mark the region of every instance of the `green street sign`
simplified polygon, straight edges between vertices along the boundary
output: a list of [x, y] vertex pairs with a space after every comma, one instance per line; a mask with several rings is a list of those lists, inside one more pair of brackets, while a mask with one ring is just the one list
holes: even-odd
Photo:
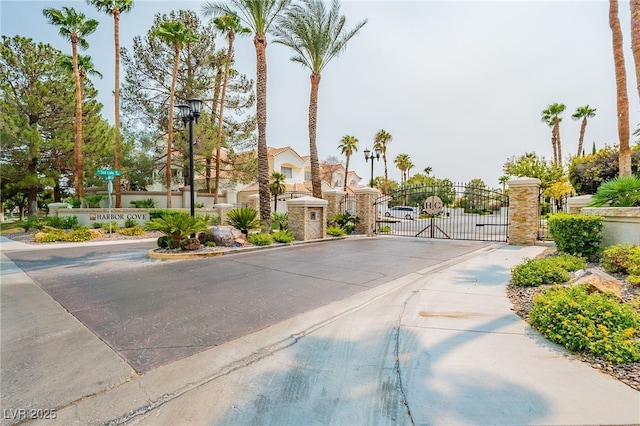
[[103, 169], [98, 169], [96, 173], [97, 173], [98, 176], [102, 176], [106, 179], [109, 180], [113, 180], [113, 178], [117, 176], [121, 176], [121, 172], [119, 170]]

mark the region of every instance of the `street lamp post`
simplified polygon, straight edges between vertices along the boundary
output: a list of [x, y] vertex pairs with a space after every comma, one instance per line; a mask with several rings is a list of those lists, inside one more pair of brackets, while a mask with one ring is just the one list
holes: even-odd
[[201, 100], [197, 99], [190, 99], [188, 104], [182, 104], [177, 106], [180, 110], [181, 118], [186, 127], [187, 121], [189, 124], [189, 150], [190, 166], [189, 173], [190, 195], [190, 212], [191, 218], [195, 216], [194, 176], [194, 157], [193, 126], [194, 119], [196, 123], [197, 123], [201, 108]]
[[374, 152], [371, 152], [368, 148], [364, 150], [365, 159], [367, 162], [371, 159], [371, 172], [370, 187], [374, 188], [373, 187], [373, 175], [374, 161], [374, 157], [378, 162], [380, 157], [381, 152], [380, 148], [374, 148]]

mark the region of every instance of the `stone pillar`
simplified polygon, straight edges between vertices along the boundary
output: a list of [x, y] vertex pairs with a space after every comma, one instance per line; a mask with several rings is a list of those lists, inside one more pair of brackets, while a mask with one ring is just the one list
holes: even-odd
[[225, 192], [226, 203], [229, 204], [233, 205], [237, 204], [237, 197], [238, 191], [234, 189], [227, 189]]
[[581, 195], [583, 196], [572, 197], [568, 199], [569, 213], [574, 214], [580, 214], [583, 207], [586, 207], [590, 203], [592, 199], [592, 195]]
[[359, 219], [359, 223], [356, 224], [355, 231], [358, 233], [362, 233], [368, 236], [373, 236], [376, 228], [376, 215], [374, 203], [379, 195], [379, 191], [375, 188], [366, 187], [364, 188], [358, 188], [354, 190], [356, 201], [356, 215]]
[[255, 194], [248, 196], [248, 203], [247, 201], [248, 206], [254, 209], [259, 211], [259, 194]]
[[286, 201], [288, 216], [288, 228], [293, 234], [295, 239], [301, 241], [326, 238], [326, 214], [328, 202], [325, 200], [307, 196]]
[[[180, 191], [182, 191], [182, 195], [181, 199], [182, 201], [182, 205], [181, 207], [185, 209], [190, 209], [190, 197], [191, 195], [190, 190], [190, 186], [185, 186], [180, 188]], [[198, 204], [197, 196], [197, 192], [198, 191], [194, 192], [194, 204]]]
[[509, 198], [509, 231], [508, 240], [510, 245], [533, 245], [537, 241], [539, 221], [539, 212], [540, 180], [536, 178], [521, 177], [512, 179], [507, 182], [510, 191]]
[[340, 206], [341, 202], [345, 199], [347, 192], [338, 189], [323, 191], [323, 198], [328, 202], [327, 209], [327, 218], [331, 217], [335, 214], [341, 212]]
[[227, 213], [234, 208], [232, 204], [224, 203], [213, 204], [213, 208], [216, 212], [216, 213], [220, 218], [220, 225], [224, 225], [227, 217]]

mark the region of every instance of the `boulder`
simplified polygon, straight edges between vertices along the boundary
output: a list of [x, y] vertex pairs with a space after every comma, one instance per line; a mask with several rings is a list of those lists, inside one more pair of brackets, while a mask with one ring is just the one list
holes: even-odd
[[600, 270], [591, 268], [586, 270], [584, 274], [573, 283], [576, 284], [586, 284], [588, 293], [591, 294], [595, 292], [605, 293], [608, 292], [613, 293], [618, 299], [622, 300], [621, 285], [619, 281], [614, 277]]
[[242, 232], [235, 228], [231, 226], [213, 226], [211, 229], [211, 234], [213, 235], [213, 239], [217, 246], [226, 247], [242, 247], [246, 245], [246, 236]]

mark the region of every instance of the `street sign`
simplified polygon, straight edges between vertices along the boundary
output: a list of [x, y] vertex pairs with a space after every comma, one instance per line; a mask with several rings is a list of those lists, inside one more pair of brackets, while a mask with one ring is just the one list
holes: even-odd
[[103, 177], [107, 180], [112, 180], [117, 176], [121, 176], [121, 172], [119, 170], [103, 169], [98, 169], [96, 173], [97, 173], [98, 176], [102, 176]]

